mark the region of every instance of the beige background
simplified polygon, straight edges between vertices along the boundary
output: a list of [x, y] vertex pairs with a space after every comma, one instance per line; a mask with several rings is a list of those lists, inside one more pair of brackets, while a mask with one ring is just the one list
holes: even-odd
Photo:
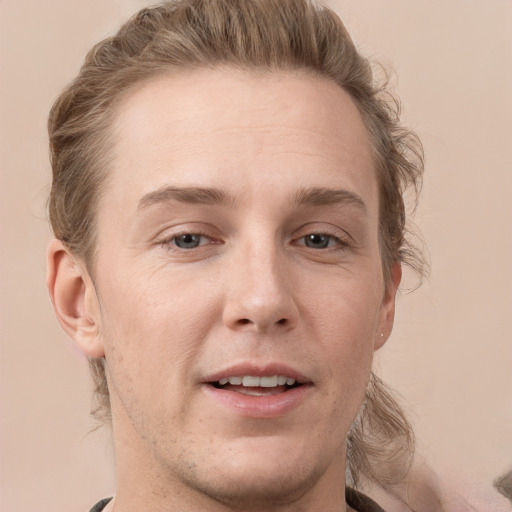
[[[512, 211], [512, 2], [508, 0], [332, 0], [363, 51], [394, 67], [399, 77], [397, 88], [404, 105], [404, 118], [423, 138], [427, 157], [427, 171], [423, 199], [416, 218], [430, 249], [432, 272], [429, 282], [416, 292], [400, 297], [395, 332], [377, 359], [382, 376], [402, 393], [417, 430], [421, 451], [440, 472], [460, 475], [467, 481], [487, 484], [512, 467]], [[143, 4], [142, 0], [0, 0], [0, 156], [0, 266], [0, 512], [85, 511], [99, 498], [112, 492], [115, 480], [107, 434], [97, 432], [89, 435], [89, 382], [86, 364], [56, 323], [45, 290], [45, 248], [49, 235], [43, 212], [50, 172], [47, 158], [45, 124], [50, 105], [61, 88], [74, 76], [87, 49]]]

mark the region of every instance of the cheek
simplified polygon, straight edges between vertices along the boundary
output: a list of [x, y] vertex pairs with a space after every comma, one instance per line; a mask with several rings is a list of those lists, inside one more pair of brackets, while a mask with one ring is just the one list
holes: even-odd
[[[218, 308], [214, 297], [208, 294], [208, 287], [192, 286], [190, 281], [175, 279], [170, 283], [163, 279], [137, 278], [126, 276], [122, 278], [111, 274], [100, 296], [102, 325], [101, 330], [108, 365], [113, 383], [121, 395], [138, 396], [142, 399], [157, 387], [172, 393], [197, 358], [202, 347], [202, 343], [218, 315]], [[159, 393], [157, 397], [164, 397], [167, 393]]]
[[303, 303], [302, 314], [307, 324], [315, 325], [319, 332], [325, 333], [319, 340], [338, 340], [338, 343], [334, 344], [335, 349], [343, 350], [343, 346], [358, 353], [357, 348], [363, 350], [366, 345], [372, 347], [375, 333], [378, 328], [382, 301], [383, 287], [379, 273], [375, 272], [364, 278], [354, 275], [338, 277], [334, 276], [327, 280], [324, 289], [317, 287], [314, 293], [309, 293]]
[[330, 412], [330, 420], [332, 429], [345, 437], [356, 418], [364, 398], [370, 376], [373, 358], [373, 339], [369, 334], [366, 325], [352, 325], [349, 331], [347, 324], [339, 322], [338, 327], [342, 334], [337, 336], [328, 353], [330, 359], [329, 370], [326, 374], [329, 383], [326, 387], [331, 395], [330, 401], [332, 405]]
[[375, 335], [379, 325], [380, 302], [380, 282], [377, 272], [375, 278], [338, 280], [338, 286], [332, 287], [328, 293], [311, 295], [308, 300], [309, 306], [304, 308], [304, 317], [305, 323], [315, 327], [314, 339], [318, 345], [317, 353], [323, 355], [327, 378], [333, 385], [328, 387], [336, 398], [335, 414], [343, 407], [349, 405], [355, 414], [364, 396], [373, 360]]
[[[186, 273], [167, 269], [162, 264], [153, 268], [138, 267], [125, 265], [130, 270], [126, 272], [114, 271], [102, 279], [104, 285], [100, 291], [100, 301], [102, 305], [102, 316], [106, 322], [116, 326], [123, 336], [125, 348], [129, 348], [129, 343], [133, 342], [137, 344], [137, 349], [146, 348], [159, 340], [176, 338], [185, 346], [185, 339], [179, 335], [189, 330], [194, 332], [203, 327], [198, 321], [202, 319], [209, 319], [216, 307], [215, 288], [209, 285], [207, 281], [197, 276], [190, 276]], [[151, 348], [158, 349], [158, 344]], [[170, 344], [166, 343], [162, 348]]]

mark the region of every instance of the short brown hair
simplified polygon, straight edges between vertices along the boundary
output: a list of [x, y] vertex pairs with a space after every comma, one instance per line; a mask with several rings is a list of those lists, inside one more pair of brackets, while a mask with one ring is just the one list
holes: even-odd
[[[299, 70], [334, 81], [351, 96], [369, 130], [379, 189], [379, 242], [385, 278], [389, 279], [392, 262], [405, 262], [421, 273], [423, 260], [408, 240], [403, 192], [408, 188], [419, 191], [423, 169], [422, 149], [417, 137], [400, 125], [398, 103], [391, 99], [384, 87], [375, 83], [369, 61], [360, 55], [338, 16], [329, 9], [311, 0], [175, 0], [142, 10], [121, 27], [117, 34], [100, 42], [89, 52], [77, 78], [63, 91], [52, 108], [49, 119], [49, 130], [53, 180], [49, 203], [49, 217], [56, 237], [62, 240], [75, 255], [83, 260], [93, 275], [95, 240], [95, 209], [109, 165], [109, 129], [118, 101], [135, 86], [159, 74], [194, 68], [204, 68], [226, 65], [251, 71]], [[394, 477], [376, 468], [383, 459], [401, 459], [401, 464], [392, 466], [407, 468], [413, 444], [412, 431], [396, 402], [373, 374], [360, 414], [349, 435], [348, 477], [354, 485], [362, 475], [387, 487]], [[93, 411], [97, 417], [110, 418], [110, 404], [103, 359], [91, 359], [91, 366], [99, 406]]]

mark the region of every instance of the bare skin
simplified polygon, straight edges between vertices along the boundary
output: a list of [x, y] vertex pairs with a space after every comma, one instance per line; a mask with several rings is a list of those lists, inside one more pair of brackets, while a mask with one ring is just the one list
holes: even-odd
[[[114, 157], [97, 211], [98, 246], [93, 275], [56, 240], [49, 248], [49, 288], [60, 321], [82, 350], [91, 357], [105, 357], [112, 406], [117, 478], [116, 496], [109, 511], [163, 510], [227, 512], [238, 511], [346, 511], [344, 488], [347, 434], [362, 402], [375, 350], [387, 340], [393, 325], [395, 295], [400, 279], [400, 264], [393, 264], [390, 281], [384, 281], [378, 239], [378, 190], [367, 131], [350, 97], [336, 85], [323, 79], [282, 73], [255, 75], [229, 69], [203, 70], [155, 79], [123, 99], [111, 133]], [[260, 380], [239, 382], [244, 376]]]

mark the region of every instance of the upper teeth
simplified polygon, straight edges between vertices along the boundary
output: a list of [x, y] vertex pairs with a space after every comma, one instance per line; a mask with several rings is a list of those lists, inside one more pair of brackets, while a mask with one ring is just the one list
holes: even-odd
[[234, 376], [220, 379], [218, 384], [223, 385], [228, 383], [232, 385], [241, 385], [245, 387], [273, 387], [285, 385], [285, 384], [290, 386], [296, 383], [295, 379], [289, 377], [276, 375], [272, 376], [259, 377], [255, 376]]

